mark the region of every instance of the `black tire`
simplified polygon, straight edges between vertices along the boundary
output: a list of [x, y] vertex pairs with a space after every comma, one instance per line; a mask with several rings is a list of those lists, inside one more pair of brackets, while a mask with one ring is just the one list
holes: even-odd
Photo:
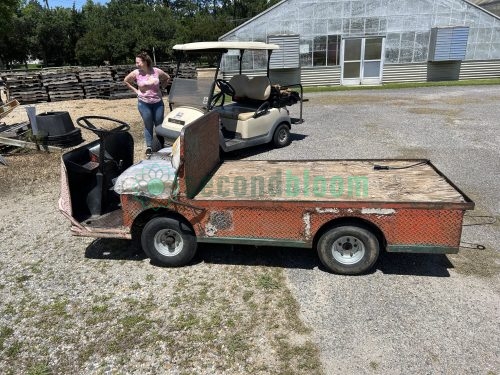
[[196, 237], [192, 229], [185, 221], [181, 221], [174, 218], [162, 217], [157, 217], [150, 220], [145, 226], [142, 232], [141, 239], [142, 248], [146, 254], [154, 264], [173, 267], [182, 266], [190, 262], [196, 253], [197, 246]]
[[276, 148], [280, 148], [288, 146], [291, 142], [290, 128], [288, 124], [284, 123], [283, 123], [279, 125], [278, 126], [275, 131], [273, 137], [273, 144]]
[[363, 273], [367, 271], [373, 266], [377, 259], [379, 254], [379, 242], [376, 236], [366, 228], [355, 226], [338, 226], [330, 229], [321, 236], [317, 244], [317, 252], [322, 263], [329, 271], [340, 274], [349, 275], [355, 275]]

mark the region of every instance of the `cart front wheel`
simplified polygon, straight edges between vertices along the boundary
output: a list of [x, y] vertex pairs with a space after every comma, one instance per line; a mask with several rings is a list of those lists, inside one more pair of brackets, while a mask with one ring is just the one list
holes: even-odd
[[144, 251], [153, 263], [163, 266], [182, 266], [190, 262], [195, 255], [197, 246], [196, 237], [192, 229], [186, 222], [172, 218], [158, 217], [149, 221], [144, 228], [141, 237], [141, 243]]
[[317, 249], [319, 257], [323, 265], [331, 272], [348, 275], [353, 275], [360, 274], [367, 271], [373, 266], [377, 259], [379, 254], [379, 243], [376, 236], [371, 232], [364, 228], [356, 226], [342, 226], [332, 228], [323, 234], [320, 238], [317, 245]]

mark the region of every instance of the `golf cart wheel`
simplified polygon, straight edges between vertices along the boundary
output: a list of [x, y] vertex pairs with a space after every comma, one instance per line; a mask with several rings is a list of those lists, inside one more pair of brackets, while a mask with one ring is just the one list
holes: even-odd
[[317, 244], [317, 252], [322, 263], [329, 271], [340, 274], [349, 275], [355, 275], [363, 273], [367, 271], [373, 266], [377, 259], [379, 254], [379, 243], [377, 237], [371, 232], [363, 227], [353, 226], [338, 226], [330, 229], [321, 236]]
[[192, 229], [185, 221], [166, 217], [156, 217], [149, 221], [145, 226], [142, 232], [141, 239], [142, 248], [146, 254], [154, 264], [173, 267], [185, 265], [191, 261], [196, 252], [197, 246], [196, 237]]
[[288, 124], [284, 123], [283, 123], [279, 125], [278, 126], [275, 131], [273, 137], [273, 143], [276, 148], [280, 148], [288, 146], [291, 142], [290, 128]]

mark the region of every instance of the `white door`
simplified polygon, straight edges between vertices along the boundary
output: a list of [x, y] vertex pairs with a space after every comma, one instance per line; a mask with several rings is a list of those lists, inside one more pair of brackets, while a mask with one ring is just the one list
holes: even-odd
[[342, 74], [341, 85], [347, 85], [374, 84], [380, 84], [382, 81], [383, 55], [385, 38], [381, 37], [369, 37], [365, 38], [351, 38], [342, 40], [341, 49], [341, 62]]

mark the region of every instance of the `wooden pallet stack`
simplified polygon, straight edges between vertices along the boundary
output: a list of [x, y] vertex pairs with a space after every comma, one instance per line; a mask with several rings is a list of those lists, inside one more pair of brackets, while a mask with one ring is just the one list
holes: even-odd
[[126, 76], [135, 69], [135, 66], [129, 65], [114, 65], [112, 69], [114, 81], [115, 81], [111, 89], [109, 98], [112, 99], [130, 98], [136, 96], [134, 92], [133, 92], [125, 85], [123, 81]]
[[42, 86], [41, 78], [39, 72], [31, 72], [5, 72], [1, 73], [7, 92], [7, 96], [9, 100], [17, 99], [22, 104], [27, 104], [31, 103], [44, 102], [48, 101], [48, 97], [46, 88]]
[[83, 87], [85, 98], [105, 98], [110, 96], [111, 90], [114, 85], [115, 81], [114, 81], [111, 69], [108, 67], [82, 67], [78, 73], [78, 77]]
[[84, 93], [76, 75], [77, 69], [73, 68], [62, 68], [60, 69], [55, 69], [43, 70], [41, 74], [43, 86], [47, 88], [48, 95], [50, 101], [58, 101], [67, 100], [84, 99]]

